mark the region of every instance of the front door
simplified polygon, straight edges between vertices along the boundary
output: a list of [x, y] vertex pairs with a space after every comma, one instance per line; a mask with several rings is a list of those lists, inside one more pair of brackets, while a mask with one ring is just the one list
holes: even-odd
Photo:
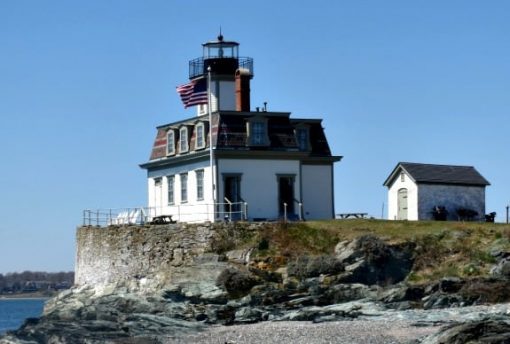
[[398, 192], [398, 208], [397, 219], [400, 220], [407, 220], [408, 218], [408, 193], [407, 189], [403, 188], [405, 189], [399, 189]]
[[294, 214], [294, 178], [289, 176], [281, 176], [278, 178], [279, 198], [278, 202], [279, 206], [279, 214], [283, 216], [286, 203], [287, 215]]
[[225, 199], [224, 212], [229, 220], [237, 220], [241, 219], [241, 201], [242, 203], [241, 194], [241, 177], [238, 175], [234, 175], [230, 176], [224, 176], [224, 195]]

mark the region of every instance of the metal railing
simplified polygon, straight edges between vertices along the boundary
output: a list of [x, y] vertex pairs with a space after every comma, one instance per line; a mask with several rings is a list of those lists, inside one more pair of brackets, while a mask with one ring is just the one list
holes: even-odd
[[[302, 202], [295, 199], [292, 201], [297, 204], [298, 210], [297, 216], [299, 221], [303, 221], [303, 204]], [[284, 202], [283, 205], [283, 211], [284, 209], [283, 218], [284, 222], [286, 222], [289, 220], [288, 213], [288, 203]]]
[[[207, 62], [212, 62], [210, 61], [221, 59], [219, 58], [208, 58], [200, 57], [189, 61], [189, 79], [194, 78], [198, 76], [205, 75], [207, 74]], [[222, 58], [226, 61], [231, 59], [233, 63], [235, 63], [234, 67], [234, 71], [238, 68], [248, 69], [253, 76], [253, 59], [250, 57], [239, 57], [237, 58]]]
[[208, 203], [193, 205], [176, 205], [161, 207], [135, 207], [127, 208], [89, 209], [83, 210], [83, 226], [90, 226], [130, 225], [140, 225], [153, 223], [157, 223], [156, 219], [167, 218], [174, 222], [201, 223], [211, 221], [224, 221], [248, 220], [248, 204], [244, 202], [226, 203]]

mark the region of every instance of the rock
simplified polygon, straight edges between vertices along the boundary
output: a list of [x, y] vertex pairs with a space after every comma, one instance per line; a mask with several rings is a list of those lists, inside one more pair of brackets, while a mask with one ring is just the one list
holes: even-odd
[[217, 285], [223, 288], [228, 292], [230, 296], [234, 298], [238, 298], [244, 296], [249, 292], [252, 287], [261, 282], [261, 280], [252, 274], [248, 271], [234, 268], [227, 268], [221, 272], [216, 281], [216, 285]]
[[248, 248], [250, 249], [242, 249], [232, 250], [225, 253], [226, 257], [227, 257], [228, 261], [239, 264], [248, 264], [250, 260], [250, 256], [253, 250], [253, 248]]
[[498, 277], [501, 277], [510, 278], [510, 257], [508, 257], [501, 259], [490, 271], [491, 275]]
[[347, 244], [344, 242], [338, 244], [335, 250], [337, 260], [343, 263], [347, 272], [339, 282], [348, 283], [355, 283], [387, 285], [400, 282], [406, 277], [411, 270], [414, 261], [413, 254], [414, 247], [411, 243], [390, 246], [377, 237], [369, 235], [365, 235], [354, 240]]
[[267, 320], [268, 316], [268, 313], [256, 308], [250, 307], [244, 307], [235, 312], [235, 323], [251, 323], [258, 322], [263, 320]]
[[334, 256], [328, 255], [323, 255], [319, 256], [300, 256], [294, 261], [288, 263], [287, 268], [287, 272], [289, 276], [294, 276], [300, 278], [304, 278], [317, 277], [324, 274], [337, 274], [344, 271], [344, 267], [341, 261]]
[[341, 303], [368, 298], [372, 299], [376, 297], [377, 293], [377, 288], [372, 288], [363, 284], [339, 284], [328, 288], [325, 292], [326, 297], [330, 300], [329, 304], [336, 304]]
[[420, 343], [425, 344], [453, 344], [474, 343], [497, 344], [510, 342], [510, 321], [494, 320], [481, 320], [447, 326], [442, 329], [437, 333], [427, 337]]
[[439, 286], [439, 291], [446, 293], [454, 293], [459, 291], [465, 283], [466, 282], [457, 277], [445, 277], [440, 280], [439, 283], [438, 288]]

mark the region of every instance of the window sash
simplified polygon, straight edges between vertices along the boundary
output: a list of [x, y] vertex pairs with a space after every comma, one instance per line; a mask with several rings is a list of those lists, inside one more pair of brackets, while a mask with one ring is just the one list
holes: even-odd
[[169, 205], [173, 205], [175, 200], [174, 199], [174, 194], [175, 180], [175, 176], [169, 176], [167, 177], [168, 191], [168, 203]]
[[188, 150], [188, 133], [187, 128], [182, 128], [180, 131], [180, 152], [187, 152]]
[[307, 150], [308, 148], [308, 130], [303, 128], [299, 129], [297, 129], [297, 136], [298, 146], [300, 150]]
[[182, 174], [180, 175], [181, 183], [181, 202], [187, 202], [188, 200], [188, 195], [187, 191], [188, 183], [188, 177], [187, 172], [186, 174]]
[[199, 124], [196, 128], [196, 148], [203, 148], [204, 146], [204, 128], [203, 124]]
[[171, 155], [175, 154], [175, 138], [174, 133], [173, 131], [169, 131], [167, 134], [167, 155]]
[[204, 170], [200, 170], [196, 171], [196, 177], [197, 195], [197, 200], [203, 200], [204, 198]]
[[261, 122], [252, 122], [251, 125], [251, 142], [254, 144], [263, 144], [265, 143], [265, 139], [266, 133], [265, 123]]

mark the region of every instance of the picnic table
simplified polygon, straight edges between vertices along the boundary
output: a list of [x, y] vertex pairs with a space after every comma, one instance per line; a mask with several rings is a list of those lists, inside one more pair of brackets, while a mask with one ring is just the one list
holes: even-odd
[[369, 213], [339, 213], [341, 214], [336, 214], [336, 217], [342, 219], [354, 218], [358, 219], [362, 219], [369, 215], [367, 214]]
[[177, 222], [172, 219], [172, 215], [159, 215], [161, 216], [157, 216], [153, 217], [151, 222], [149, 223], [152, 224], [162, 224], [175, 223]]

